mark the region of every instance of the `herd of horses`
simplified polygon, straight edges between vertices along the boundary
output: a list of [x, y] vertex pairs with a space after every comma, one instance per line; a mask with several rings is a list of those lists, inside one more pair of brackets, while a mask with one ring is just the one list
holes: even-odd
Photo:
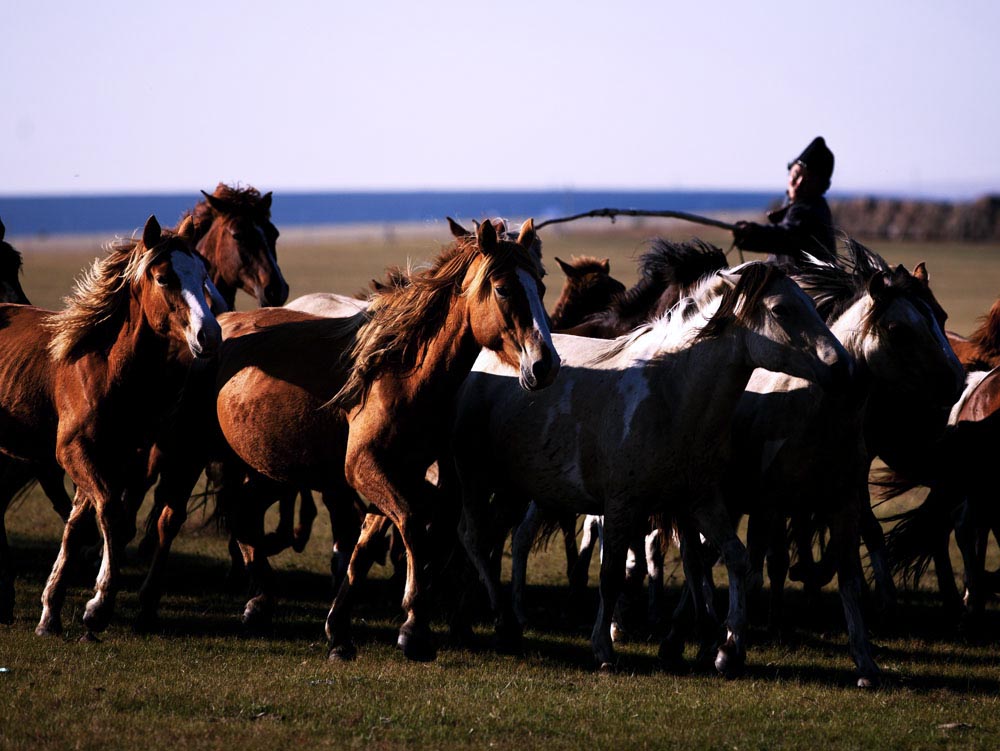
[[[65, 523], [60, 549], [44, 590], [37, 634], [60, 634], [68, 572], [81, 566], [81, 548], [100, 540], [100, 570], [82, 621], [91, 637], [111, 620], [124, 546], [135, 537], [138, 509], [150, 488], [156, 500], [144, 543], [152, 559], [139, 595], [138, 628], [155, 629], [171, 544], [183, 525], [194, 486], [206, 471], [230, 533], [234, 561], [254, 583], [243, 617], [248, 625], [268, 621], [275, 606], [276, 579], [267, 559], [288, 546], [300, 551], [310, 536], [317, 491], [332, 520], [334, 597], [326, 622], [330, 660], [355, 658], [351, 614], [361, 581], [389, 544], [405, 577], [398, 645], [411, 660], [434, 659], [431, 590], [468, 591], [453, 582], [476, 574], [486, 587], [500, 649], [517, 650], [527, 619], [523, 605], [528, 552], [538, 537], [562, 531], [571, 588], [585, 584], [594, 539], [601, 538], [600, 601], [591, 640], [597, 665], [615, 667], [614, 639], [628, 632], [626, 610], [646, 572], [658, 582], [666, 541], [677, 540], [687, 583], [659, 651], [667, 667], [678, 668], [689, 636], [700, 641], [699, 658], [729, 678], [741, 674], [746, 660], [747, 595], [760, 589], [767, 564], [771, 624], [780, 624], [783, 591], [789, 572], [813, 591], [837, 576], [858, 683], [870, 687], [880, 678], [865, 628], [863, 539], [882, 608], [894, 605], [896, 578], [917, 579], [934, 559], [944, 602], [980, 617], [994, 578], [985, 568], [986, 540], [1000, 525], [987, 474], [1000, 416], [1000, 302], [968, 340], [949, 333], [923, 263], [912, 272], [847, 239], [833, 263], [810, 263], [792, 274], [758, 261], [729, 267], [722, 251], [702, 242], [654, 242], [640, 260], [638, 282], [629, 289], [612, 277], [607, 259], [556, 259], [567, 280], [550, 317], [545, 310], [541, 242], [530, 219], [513, 232], [502, 220], [484, 220], [471, 231], [449, 219], [454, 240], [423, 270], [391, 268], [364, 299], [329, 293], [287, 301], [289, 288], [278, 266], [270, 194], [221, 184], [170, 230], [150, 216], [139, 238], [109, 244], [57, 313], [31, 307], [19, 284], [20, 255], [0, 238], [0, 615], [0, 624], [14, 621], [14, 572], [3, 519], [12, 499], [37, 480]], [[917, 485], [931, 487], [925, 503], [899, 516], [887, 537], [872, 510], [870, 486], [886, 497]], [[960, 596], [947, 554], [953, 529], [965, 562], [966, 593]], [[717, 613], [711, 569], [720, 560], [728, 573], [728, 610]], [[513, 532], [512, 593], [500, 586], [500, 558]], [[468, 633], [471, 604], [453, 604], [452, 632]], [[262, 307], [230, 313], [240, 288]], [[876, 456], [888, 467], [873, 487], [868, 474]], [[278, 529], [267, 531], [264, 512], [278, 503]], [[578, 515], [586, 515], [584, 545], [576, 546]], [[736, 533], [746, 516], [746, 545]]]

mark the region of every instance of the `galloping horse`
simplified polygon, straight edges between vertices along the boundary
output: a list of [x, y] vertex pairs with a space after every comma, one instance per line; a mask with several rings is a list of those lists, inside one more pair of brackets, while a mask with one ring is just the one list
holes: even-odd
[[42, 476], [61, 475], [60, 466], [76, 484], [76, 496], [63, 535], [61, 549], [42, 595], [43, 612], [36, 633], [53, 634], [61, 632], [60, 614], [65, 592], [65, 575], [78, 546], [81, 519], [95, 512], [104, 541], [102, 562], [94, 597], [88, 602], [83, 620], [90, 632], [103, 630], [109, 622], [118, 581], [118, 564], [126, 515], [121, 507], [124, 488], [142, 471], [158, 425], [174, 405], [193, 357], [212, 357], [221, 341], [221, 331], [206, 302], [206, 293], [219, 297], [193, 247], [193, 222], [184, 222], [177, 233], [162, 230], [154, 217], [149, 217], [140, 240], [118, 242], [82, 277], [63, 311], [52, 313], [28, 306], [0, 305], [0, 344], [5, 354], [0, 363], [0, 451], [16, 460], [33, 464]]
[[5, 227], [0, 221], [0, 303], [30, 304], [20, 285], [19, 276], [22, 264], [21, 254], [4, 240], [5, 234]]
[[[424, 526], [431, 511], [423, 476], [449, 435], [455, 393], [482, 347], [497, 351], [502, 360], [519, 369], [522, 387], [536, 391], [550, 383], [560, 368], [540, 299], [540, 265], [529, 251], [536, 237], [529, 219], [516, 242], [498, 239], [492, 222], [482, 222], [476, 236], [464, 237], [445, 250], [429, 270], [410, 275], [405, 286], [392, 286], [375, 295], [368, 311], [348, 319], [325, 319], [279, 308], [222, 316], [226, 339], [220, 354], [214, 395], [219, 427], [229, 449], [245, 463], [245, 470], [289, 487], [318, 489], [333, 504], [334, 533], [343, 535], [346, 551], [352, 550], [358, 530], [357, 493], [384, 513], [399, 530], [407, 551], [407, 582], [403, 605], [408, 617], [400, 630], [398, 643], [412, 660], [434, 657], [426, 609], [428, 548]], [[326, 623], [333, 659], [351, 659], [355, 653], [350, 631], [351, 577], [340, 586]], [[160, 521], [161, 543], [165, 550], [183, 518], [187, 495], [205, 459], [196, 457]], [[260, 508], [249, 502], [235, 513], [234, 526], [250, 568], [256, 567], [252, 548], [262, 542]], [[160, 585], [147, 580], [148, 591], [157, 593]], [[156, 607], [150, 598], [143, 607]]]
[[729, 635], [715, 662], [721, 673], [734, 676], [743, 666], [746, 552], [724, 510], [718, 480], [729, 454], [729, 426], [738, 400], [755, 367], [766, 367], [831, 384], [847, 383], [849, 369], [847, 354], [819, 318], [811, 301], [781, 270], [756, 262], [711, 275], [669, 313], [628, 335], [611, 342], [557, 334], [553, 337], [565, 364], [561, 379], [552, 387], [527, 399], [517, 391], [514, 370], [485, 351], [461, 390], [452, 444], [463, 501], [464, 541], [489, 592], [502, 642], [519, 639], [521, 630], [500, 595], [499, 579], [488, 563], [484, 516], [491, 490], [497, 497], [532, 498], [544, 507], [605, 515], [605, 546], [600, 579], [601, 605], [591, 639], [598, 665], [609, 668], [615, 660], [610, 634], [611, 614], [623, 584], [627, 542], [632, 530], [654, 512], [666, 511], [693, 524], [722, 550], [730, 575]]
[[194, 220], [197, 250], [204, 257], [210, 275], [230, 311], [234, 308], [237, 288], [254, 297], [260, 307], [284, 305], [290, 291], [276, 260], [276, 243], [279, 233], [270, 220], [272, 192], [261, 195], [257, 189], [232, 187], [220, 183], [211, 195], [202, 190], [204, 198], [189, 214]]

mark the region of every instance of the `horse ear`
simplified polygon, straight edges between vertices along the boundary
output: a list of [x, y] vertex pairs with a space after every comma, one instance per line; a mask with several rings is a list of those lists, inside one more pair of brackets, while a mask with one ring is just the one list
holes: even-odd
[[606, 258], [600, 264], [603, 272], [606, 274], [610, 274], [610, 258]]
[[221, 213], [225, 213], [226, 209], [226, 205], [224, 201], [202, 190], [201, 192], [209, 206], [215, 211]]
[[446, 217], [451, 234], [456, 238], [461, 238], [472, 234], [451, 217]]
[[194, 223], [193, 216], [187, 215], [182, 221], [177, 231], [178, 235], [189, 244], [194, 245]]
[[[929, 284], [929, 274], [927, 270], [925, 262], [922, 261], [917, 264], [912, 273], [912, 276], [921, 281], [925, 284]], [[2, 235], [0, 235], [0, 239], [2, 239]]]
[[492, 222], [488, 220], [480, 223], [477, 229], [477, 240], [480, 251], [487, 255], [496, 252], [498, 245], [498, 241], [495, 229]]
[[534, 244], [536, 238], [536, 234], [534, 228], [533, 218], [529, 218], [522, 224], [517, 243], [530, 250]]
[[576, 270], [573, 266], [565, 262], [556, 256], [555, 259], [565, 275], [570, 278], [574, 278]]
[[371, 286], [372, 290], [376, 293], [383, 293], [388, 289], [388, 285], [385, 284], [378, 280], [373, 278], [371, 281]]
[[147, 220], [144, 227], [142, 239], [144, 246], [148, 249], [154, 247], [159, 243], [162, 233], [161, 227], [156, 218], [155, 215], [151, 215]]
[[268, 191], [260, 200], [260, 208], [265, 211], [269, 212], [271, 208], [273, 195], [271, 191]]
[[868, 291], [871, 296], [876, 296], [890, 286], [891, 280], [889, 276], [889, 272], [881, 271], [872, 276], [868, 283]]

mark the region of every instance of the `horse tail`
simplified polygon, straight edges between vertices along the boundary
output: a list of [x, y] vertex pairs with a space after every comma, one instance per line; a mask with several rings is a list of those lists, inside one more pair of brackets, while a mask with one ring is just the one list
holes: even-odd
[[[552, 513], [543, 511], [541, 516], [542, 520], [537, 534], [532, 544], [532, 552], [539, 552], [547, 548], [553, 537], [563, 529], [563, 525], [564, 517], [558, 513]], [[580, 531], [576, 524], [577, 515], [573, 514], [575, 534]]]
[[[932, 560], [943, 531], [950, 530], [953, 524], [952, 515], [957, 504], [952, 494], [942, 489], [932, 490], [920, 505], [888, 517], [882, 520], [894, 524], [886, 535], [886, 552], [892, 573], [899, 576], [902, 585], [916, 587]], [[888, 470], [879, 473], [872, 484], [879, 489], [873, 495], [881, 502], [895, 498], [920, 485]]]

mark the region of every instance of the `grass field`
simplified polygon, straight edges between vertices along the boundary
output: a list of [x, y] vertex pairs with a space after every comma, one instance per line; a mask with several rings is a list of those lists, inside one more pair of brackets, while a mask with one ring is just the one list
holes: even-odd
[[[871, 624], [886, 685], [876, 692], [857, 691], [843, 633], [843, 618], [835, 592], [825, 592], [819, 603], [807, 603], [798, 589], [788, 595], [789, 631], [780, 641], [752, 628], [747, 677], [728, 683], [710, 674], [670, 675], [657, 669], [655, 642], [621, 646], [621, 669], [614, 676], [594, 673], [588, 640], [595, 596], [580, 609], [566, 608], [557, 546], [534, 556], [529, 569], [529, 609], [538, 628], [528, 631], [524, 657], [500, 656], [489, 650], [489, 628], [479, 628], [480, 650], [452, 648], [440, 623], [441, 650], [434, 664], [410, 664], [392, 646], [400, 620], [399, 592], [377, 566], [357, 608], [359, 659], [350, 665], [326, 663], [322, 626], [328, 604], [329, 525], [322, 514], [308, 550], [276, 557], [283, 598], [272, 632], [265, 637], [244, 635], [237, 620], [245, 597], [226, 588], [227, 544], [196, 513], [175, 545], [160, 636], [136, 636], [130, 630], [143, 569], [131, 555], [113, 624], [99, 643], [79, 644], [81, 612], [94, 576], [78, 576], [67, 600], [65, 639], [35, 638], [40, 592], [58, 546], [60, 523], [37, 490], [8, 514], [8, 525], [19, 571], [16, 623], [0, 627], [0, 748], [369, 748], [804, 748], [996, 748], [1000, 727], [1000, 658], [997, 654], [999, 615], [991, 608], [986, 639], [968, 639], [939, 612], [929, 592], [908, 595], [894, 624]], [[317, 290], [355, 292], [387, 264], [430, 258], [447, 238], [445, 225], [408, 236], [404, 230], [346, 237], [288, 233], [279, 243], [280, 260], [294, 296]], [[966, 334], [1000, 292], [1000, 247], [899, 244], [876, 248], [893, 263], [928, 262], [933, 288], [950, 315], [949, 328]], [[621, 222], [614, 227], [544, 235], [550, 307], [563, 280], [551, 257], [584, 254], [610, 257], [614, 274], [629, 284], [635, 279], [634, 260], [655, 233], [686, 239], [689, 227]], [[13, 239], [25, 255], [24, 290], [37, 305], [55, 307], [82, 266], [99, 251], [93, 241], [80, 245]], [[668, 596], [675, 596], [682, 580], [672, 557]], [[725, 247], [725, 235], [708, 231], [702, 236]]]

